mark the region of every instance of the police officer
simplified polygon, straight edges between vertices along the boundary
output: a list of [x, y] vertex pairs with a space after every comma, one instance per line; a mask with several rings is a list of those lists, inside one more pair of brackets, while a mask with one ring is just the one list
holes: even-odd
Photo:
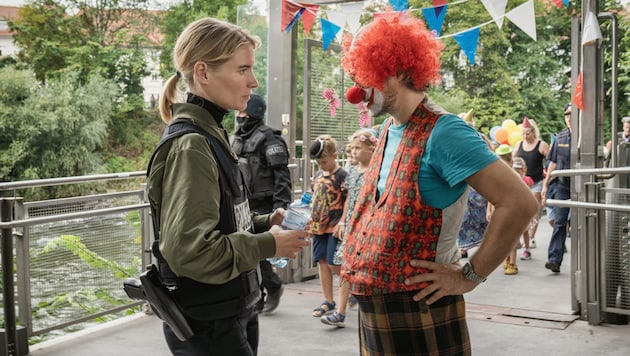
[[[236, 117], [238, 128], [232, 140], [232, 146], [239, 158], [239, 164], [250, 195], [248, 199], [251, 210], [257, 213], [267, 214], [278, 208], [286, 209], [292, 200], [292, 186], [288, 164], [289, 155], [287, 146], [279, 131], [264, 124], [264, 117], [266, 110], [266, 103], [260, 95], [252, 94], [245, 110], [237, 112]], [[274, 311], [278, 306], [283, 290], [282, 281], [273, 270], [271, 265], [266, 259], [260, 262], [262, 277], [262, 297], [258, 305], [258, 310], [266, 313]], [[265, 302], [265, 288], [267, 293]]]
[[[567, 128], [559, 132], [550, 149], [547, 159], [549, 163], [541, 194], [542, 196], [542, 204], [544, 205], [547, 198], [559, 200], [566, 200], [570, 199], [570, 181], [569, 177], [551, 177], [551, 173], [555, 170], [571, 169], [571, 104], [565, 104], [564, 117]], [[565, 250], [565, 244], [569, 212], [569, 208], [557, 207], [553, 207], [554, 219], [553, 231], [548, 250], [548, 259], [545, 265], [546, 268], [555, 273], [559, 273]]]

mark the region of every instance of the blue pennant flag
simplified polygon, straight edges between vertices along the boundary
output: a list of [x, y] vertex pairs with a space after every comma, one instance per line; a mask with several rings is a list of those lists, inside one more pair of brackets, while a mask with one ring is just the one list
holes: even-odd
[[389, 0], [389, 2], [392, 6], [395, 11], [403, 11], [409, 9], [408, 0]]
[[568, 8], [569, 6], [569, 0], [563, 0], [563, 2], [564, 6]]
[[480, 32], [480, 27], [476, 27], [464, 32], [453, 36], [455, 39], [464, 53], [465, 53], [472, 66], [475, 62], [475, 57], [479, 34]]
[[339, 31], [341, 30], [341, 27], [321, 17], [322, 36], [323, 42], [323, 50], [326, 50]]
[[297, 22], [301, 17], [303, 13], [305, 10], [305, 8], [301, 8], [291, 22], [287, 27], [285, 30], [286, 33], [290, 32], [292, 28]]
[[432, 8], [423, 8], [422, 12], [430, 29], [436, 32], [436, 37], [440, 37], [441, 31], [446, 14], [449, 5], [442, 5], [444, 6], [439, 6]]

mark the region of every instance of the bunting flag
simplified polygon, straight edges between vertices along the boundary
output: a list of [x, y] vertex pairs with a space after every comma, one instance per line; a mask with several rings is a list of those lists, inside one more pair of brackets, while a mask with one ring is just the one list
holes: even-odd
[[575, 91], [573, 96], [572, 101], [578, 108], [579, 110], [583, 110], [584, 106], [583, 97], [583, 74], [581, 70], [578, 75], [578, 79], [576, 84]]
[[536, 28], [534, 6], [533, 0], [530, 0], [522, 4], [505, 14], [507, 18], [535, 41], [537, 40], [536, 35]]
[[389, 2], [392, 6], [395, 11], [403, 11], [409, 9], [408, 0], [389, 0]]
[[[327, 15], [328, 19], [330, 22], [335, 24], [340, 27], [340, 29], [346, 28], [347, 16], [343, 11], [327, 11]], [[337, 31], [337, 40], [340, 44], [343, 37], [343, 32], [339, 31]]]
[[341, 29], [341, 27], [321, 17], [322, 36], [323, 50], [326, 50], [334, 38]]
[[569, 6], [569, 0], [563, 0], [563, 5], [568, 8]]
[[[458, 33], [441, 36], [441, 32], [448, 9], [447, 0], [433, 0], [434, 7], [418, 9], [409, 9], [408, 0], [388, 0], [394, 10], [372, 13], [373, 18], [377, 19], [383, 15], [396, 16], [403, 21], [413, 11], [421, 10], [428, 26], [438, 38], [454, 37], [473, 66], [479, 38], [480, 28], [493, 22], [501, 29], [504, 17], [508, 19], [534, 40], [536, 40], [536, 26], [533, 0], [528, 1], [505, 13], [508, 0], [481, 0], [484, 6], [491, 16], [492, 20]], [[342, 4], [337, 7], [341, 11], [327, 11], [327, 19], [321, 18], [323, 50], [325, 50], [336, 37], [341, 41], [343, 34], [341, 30], [356, 34], [360, 27], [360, 16], [365, 13], [363, 1], [347, 4]], [[302, 19], [305, 31], [308, 36], [320, 6], [309, 4], [303, 4], [290, 0], [282, 0], [282, 12], [281, 31], [289, 32], [298, 20]], [[586, 22], [583, 37], [583, 45], [601, 38], [601, 33], [596, 19]], [[558, 6], [569, 6], [568, 0], [552, 0]], [[451, 5], [469, 1], [467, 0], [461, 0], [451, 3]]]
[[281, 15], [282, 16], [281, 23], [281, 32], [289, 32], [293, 26], [301, 16], [305, 9], [302, 5], [288, 0], [283, 0], [282, 4]]
[[568, 0], [552, 0], [556, 7], [559, 8], [563, 7], [564, 1], [567, 1], [568, 3]]
[[434, 31], [435, 31], [436, 37], [440, 37], [441, 31], [446, 14], [448, 8], [448, 4], [443, 6], [440, 6], [432, 8], [423, 8], [422, 11], [429, 28]]
[[588, 12], [585, 19], [581, 42], [583, 46], [588, 45], [595, 44], [597, 41], [602, 39], [602, 35], [599, 24], [596, 17], [592, 12]]
[[484, 6], [491, 16], [493, 20], [501, 30], [502, 26], [505, 12], [506, 5], [508, 0], [481, 0]]
[[303, 12], [301, 17], [304, 28], [306, 35], [309, 35], [313, 23], [316, 17], [317, 12], [319, 7], [319, 5], [302, 5], [306, 7], [305, 11]]
[[342, 11], [344, 13], [347, 15], [346, 19], [350, 33], [356, 34], [361, 26], [360, 18], [363, 13], [363, 8], [364, 4], [362, 2], [353, 3], [345, 4], [341, 5]]
[[480, 27], [476, 27], [455, 35], [454, 37], [460, 47], [467, 57], [472, 66], [475, 62], [476, 50], [480, 31]]

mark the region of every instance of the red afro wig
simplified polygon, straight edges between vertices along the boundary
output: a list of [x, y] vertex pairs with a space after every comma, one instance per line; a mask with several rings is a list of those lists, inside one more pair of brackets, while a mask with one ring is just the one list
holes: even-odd
[[416, 90], [423, 90], [431, 84], [440, 82], [440, 55], [444, 45], [425, 26], [421, 20], [410, 16], [402, 19], [397, 16], [381, 16], [361, 29], [354, 39], [352, 36], [346, 36], [343, 41], [343, 55], [341, 62], [343, 68], [358, 85], [365, 87], [374, 87], [383, 91], [383, 84], [388, 77], [402, 74], [407, 76]]

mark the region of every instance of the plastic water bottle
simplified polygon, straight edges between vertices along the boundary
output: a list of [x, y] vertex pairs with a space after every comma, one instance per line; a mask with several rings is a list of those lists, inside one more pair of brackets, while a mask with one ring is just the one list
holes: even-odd
[[287, 266], [288, 262], [288, 258], [282, 257], [277, 257], [279, 258], [273, 257], [275, 258], [268, 258], [268, 260], [270, 263], [278, 268], [284, 268]]
[[290, 204], [289, 208], [288, 208], [284, 219], [281, 225], [286, 229], [293, 230], [304, 230], [311, 216], [312, 210], [310, 205], [312, 197], [310, 193], [305, 192], [300, 199], [297, 200]]
[[[287, 211], [284, 219], [281, 225], [284, 229], [295, 230], [304, 230], [307, 224], [310, 219], [312, 210], [310, 205], [312, 197], [310, 193], [304, 192], [301, 198], [291, 203]], [[267, 260], [278, 268], [285, 268], [289, 262], [288, 258], [281, 257], [277, 258], [270, 258]]]

